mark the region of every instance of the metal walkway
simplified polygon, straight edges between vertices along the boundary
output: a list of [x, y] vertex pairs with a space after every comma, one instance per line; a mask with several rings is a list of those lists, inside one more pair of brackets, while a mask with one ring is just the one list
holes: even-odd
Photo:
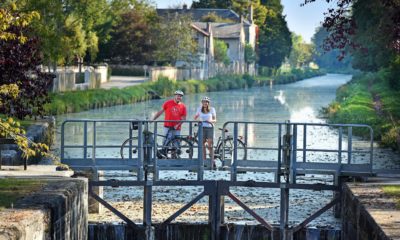
[[[340, 205], [340, 191], [343, 177], [370, 176], [374, 174], [372, 166], [373, 156], [373, 133], [371, 127], [364, 125], [304, 123], [240, 122], [226, 122], [223, 126], [220, 136], [222, 144], [221, 164], [218, 169], [230, 172], [230, 181], [216, 180], [204, 180], [204, 172], [210, 163], [203, 159], [203, 145], [193, 141], [193, 132], [198, 131], [198, 139], [202, 139], [202, 128], [195, 127], [196, 122], [184, 121], [182, 128], [182, 137], [191, 143], [182, 147], [178, 159], [158, 159], [157, 152], [162, 144], [162, 137], [158, 133], [162, 131], [163, 121], [121, 120], [67, 120], [62, 124], [61, 149], [61, 161], [75, 170], [131, 170], [137, 172], [137, 180], [133, 181], [90, 181], [90, 195], [117, 215], [129, 225], [138, 230], [145, 230], [147, 239], [151, 239], [152, 213], [152, 195], [154, 186], [203, 186], [203, 191], [163, 222], [169, 223], [205, 196], [209, 199], [209, 221], [213, 239], [221, 239], [219, 225], [224, 224], [224, 197], [228, 197], [252, 216], [262, 225], [272, 232], [279, 231], [280, 239], [292, 239], [294, 233], [300, 230], [313, 220], [329, 209], [335, 206], [338, 217]], [[236, 186], [258, 188], [279, 188], [281, 193], [280, 204], [280, 226], [274, 226], [260, 216], [229, 191]], [[136, 186], [143, 188], [143, 225], [136, 224], [92, 191], [94, 186], [111, 186], [115, 187]], [[289, 207], [290, 189], [325, 190], [334, 191], [335, 196], [333, 200], [296, 226], [289, 226]], [[158, 179], [161, 170], [192, 171], [197, 172], [197, 180], [168, 181]], [[275, 182], [237, 181], [238, 174], [246, 171], [271, 172], [275, 174]], [[304, 174], [324, 174], [333, 176], [333, 184], [317, 184], [297, 183], [297, 177]], [[370, 137], [362, 143], [352, 136], [354, 131], [367, 132]], [[128, 138], [132, 139], [125, 148], [121, 150], [121, 144]], [[231, 146], [226, 145], [224, 139], [234, 139]], [[127, 156], [121, 159], [121, 151]], [[239, 140], [244, 142], [244, 146], [239, 144]]]

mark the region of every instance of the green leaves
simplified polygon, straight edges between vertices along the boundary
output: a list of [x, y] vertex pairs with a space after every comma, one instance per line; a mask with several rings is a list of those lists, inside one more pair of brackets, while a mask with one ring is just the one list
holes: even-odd
[[226, 64], [224, 65], [229, 65], [230, 61], [230, 60], [227, 54], [228, 48], [225, 42], [224, 41], [215, 39], [214, 42], [214, 58], [216, 62]]

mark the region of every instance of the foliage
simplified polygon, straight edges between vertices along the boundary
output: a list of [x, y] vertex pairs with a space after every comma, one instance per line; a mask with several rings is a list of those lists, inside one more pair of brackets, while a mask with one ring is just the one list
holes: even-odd
[[28, 26], [31, 21], [36, 18], [40, 18], [38, 12], [34, 11], [27, 13], [20, 13], [16, 14], [17, 8], [15, 3], [6, 4], [8, 3], [0, 3], [0, 40], [3, 41], [11, 40], [15, 40], [22, 43], [26, 42], [27, 38], [24, 35], [16, 33], [13, 31], [12, 27], [21, 28]]
[[100, 46], [99, 60], [107, 60], [113, 63], [123, 63], [144, 64], [153, 60], [152, 51], [155, 47], [155, 41], [150, 40], [152, 39], [151, 34], [153, 30], [152, 28], [155, 24], [155, 11], [149, 7], [139, 5], [121, 14], [118, 23], [111, 29], [110, 36], [110, 40]]
[[328, 116], [330, 121], [334, 123], [358, 123], [371, 125], [374, 131], [375, 138], [381, 141], [382, 146], [392, 147], [394, 149], [398, 149], [400, 145], [400, 134], [399, 130], [400, 126], [400, 95], [397, 90], [391, 88], [387, 79], [388, 71], [383, 70], [377, 73], [360, 74], [352, 78], [352, 81], [343, 86], [338, 89], [336, 102], [331, 104], [328, 110], [335, 109], [335, 111], [330, 111]]
[[249, 64], [252, 63], [253, 63], [257, 60], [256, 58], [256, 54], [254, 49], [250, 44], [246, 44], [245, 47], [245, 51], [244, 55], [245, 59], [245, 62]]
[[218, 39], [214, 40], [214, 58], [216, 62], [220, 63], [224, 63], [225, 65], [229, 65], [230, 61], [230, 60], [227, 54], [228, 48], [226, 43], [222, 40], [216, 40]]
[[[253, 7], [253, 15], [255, 24], [262, 25], [265, 21], [266, 14], [267, 10], [265, 6], [261, 4], [260, 0], [242, 1], [244, 0], [199, 0], [197, 1], [193, 1], [192, 8], [214, 8], [227, 9], [231, 9], [240, 15], [247, 16], [249, 15], [249, 8], [251, 4]], [[211, 22], [227, 22], [225, 21], [220, 21], [211, 16], [206, 19], [216, 20]]]
[[232, 23], [233, 21], [234, 20], [222, 18], [219, 16], [214, 12], [211, 12], [201, 18], [201, 21], [204, 22], [210, 22], [227, 23]]
[[10, 208], [15, 204], [17, 200], [31, 193], [39, 190], [43, 187], [44, 183], [39, 180], [25, 179], [9, 179], [3, 178], [5, 179], [0, 179], [0, 212], [4, 208]]
[[175, 66], [177, 61], [182, 61], [186, 62], [190, 64], [196, 60], [196, 53], [197, 45], [195, 41], [192, 37], [193, 30], [191, 27], [191, 20], [190, 16], [186, 15], [177, 15], [173, 14], [166, 17], [166, 19], [160, 19], [159, 24], [155, 30], [154, 35], [155, 46], [157, 47], [155, 54], [155, 60], [162, 62], [168, 62]]
[[144, 76], [144, 72], [145, 74], [143, 67], [139, 66], [125, 67], [111, 66], [112, 71], [113, 75], [118, 76]]
[[276, 12], [272, 9], [268, 9], [268, 11], [265, 23], [260, 27], [259, 46], [259, 65], [271, 68], [276, 68], [280, 67], [285, 58], [289, 56], [292, 46], [291, 38], [291, 34], [288, 28], [285, 18], [282, 14], [282, 12]]
[[337, 49], [333, 49], [327, 52], [324, 48], [324, 41], [329, 35], [327, 31], [322, 27], [318, 27], [315, 33], [312, 38], [312, 42], [314, 46], [313, 57], [313, 61], [321, 68], [327, 69], [330, 72], [334, 72], [351, 71], [352, 69], [351, 64], [352, 58], [350, 55], [346, 54], [343, 59], [339, 60], [337, 57], [340, 55], [340, 51]]
[[311, 44], [307, 44], [302, 38], [300, 35], [295, 35], [297, 34], [292, 33], [292, 48], [289, 56], [288, 61], [292, 68], [307, 67], [311, 61], [312, 59], [312, 51], [313, 49]]
[[[391, 56], [400, 54], [400, 2], [391, 0], [337, 0], [335, 8], [328, 9], [324, 20], [323, 27], [330, 33], [324, 43], [324, 50], [338, 49], [341, 52], [340, 59], [344, 57], [346, 51], [350, 50], [354, 51], [354, 67], [367, 71], [371, 70], [375, 71], [382, 67], [387, 67], [393, 57]], [[316, 0], [304, 0], [305, 5]]]
[[32, 23], [33, 30], [32, 35], [37, 36], [41, 41], [41, 50], [44, 55], [45, 62], [54, 66], [58, 64], [69, 64], [73, 63], [76, 57], [84, 57], [87, 53], [89, 57], [87, 60], [94, 59], [97, 52], [99, 40], [107, 38], [107, 21], [112, 21], [108, 18], [109, 14], [109, 5], [107, 0], [75, 1], [71, 0], [62, 1], [41, 0], [18, 0], [22, 11], [36, 11], [40, 13], [41, 19]]
[[[0, 97], [0, 109], [2, 114], [15, 115], [22, 118], [28, 115], [43, 114], [43, 105], [47, 100], [47, 90], [51, 75], [43, 73], [37, 68], [40, 63], [40, 58], [37, 49], [36, 41], [25, 36], [24, 32], [32, 20], [31, 16], [35, 16], [35, 13], [28, 13], [22, 14], [18, 13], [16, 6], [12, 4], [8, 7], [4, 7], [0, 11], [2, 15], [1, 22], [2, 28], [0, 32], [0, 61]], [[44, 154], [48, 152], [48, 146], [40, 143], [35, 143], [24, 136], [25, 132], [15, 120], [10, 118], [0, 118], [0, 138], [9, 138], [13, 139], [21, 151], [24, 158], [34, 156], [38, 153]], [[25, 20], [19, 22], [20, 17]]]
[[[15, 36], [22, 35], [22, 38], [17, 38], [11, 37], [0, 39], [0, 86], [2, 86], [2, 92], [7, 94], [1, 94], [2, 98], [0, 108], [0, 112], [11, 116], [15, 116], [22, 119], [27, 116], [34, 116], [43, 114], [43, 104], [48, 101], [47, 92], [52, 79], [52, 75], [44, 73], [39, 69], [41, 63], [41, 55], [39, 49], [38, 41], [32, 38], [26, 37], [25, 33], [28, 31], [28, 26], [29, 22], [25, 22], [24, 24], [10, 25], [0, 32], [1, 35]], [[5, 16], [11, 19], [4, 19], [1, 21], [13, 23], [13, 19], [19, 19], [20, 13], [15, 9], [5, 8], [1, 11], [6, 12]], [[15, 97], [16, 90], [18, 87], [18, 97]], [[9, 89], [11, 91], [5, 91], [7, 84]]]

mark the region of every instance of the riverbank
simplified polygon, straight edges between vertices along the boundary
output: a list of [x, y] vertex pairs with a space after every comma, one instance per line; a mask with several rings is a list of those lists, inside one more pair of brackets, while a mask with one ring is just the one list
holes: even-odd
[[[400, 96], [399, 91], [391, 88], [386, 77], [388, 73], [384, 71], [376, 73], [366, 73], [355, 75], [350, 82], [340, 87], [337, 91], [336, 101], [332, 102], [324, 111], [331, 123], [360, 123], [370, 125], [374, 130], [374, 137], [385, 147], [389, 147], [395, 150], [400, 150]], [[356, 132], [361, 136], [365, 135], [365, 132]]]
[[51, 95], [51, 103], [44, 107], [49, 115], [55, 115], [78, 112], [93, 109], [117, 105], [129, 104], [148, 100], [161, 97], [171, 96], [176, 89], [182, 89], [186, 94], [228, 90], [246, 88], [254, 86], [260, 86], [269, 85], [271, 80], [276, 84], [284, 84], [301, 80], [307, 78], [323, 75], [325, 73], [315, 70], [295, 70], [289, 73], [285, 73], [273, 79], [269, 77], [255, 77], [248, 75], [241, 75], [220, 76], [203, 81], [197, 80], [177, 81], [173, 81], [163, 77], [154, 82], [148, 82], [135, 86], [128, 87], [121, 89], [114, 88], [110, 89], [100, 89], [60, 93]]

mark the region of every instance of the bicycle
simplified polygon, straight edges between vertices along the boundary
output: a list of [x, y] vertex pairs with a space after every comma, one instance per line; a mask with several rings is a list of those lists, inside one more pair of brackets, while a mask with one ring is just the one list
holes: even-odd
[[[171, 138], [166, 137], [169, 136], [169, 131], [174, 129], [169, 129], [166, 135], [157, 134], [159, 137], [167, 138], [161, 147], [158, 147], [157, 142], [156, 145], [157, 150], [156, 153], [156, 157], [159, 159], [193, 159], [193, 147], [192, 142], [188, 141], [186, 137], [175, 135]], [[152, 154], [152, 148], [154, 145], [154, 133], [153, 133], [144, 129], [143, 134], [143, 151], [145, 159], [150, 159]], [[125, 159], [124, 155], [124, 149], [131, 149], [131, 154], [136, 154], [138, 151], [139, 140], [137, 136], [126, 139], [123, 143], [120, 148], [120, 154], [122, 159]], [[132, 127], [133, 130], [138, 130], [137, 123], [135, 122]]]
[[[219, 128], [219, 130], [226, 132], [224, 140], [222, 137], [222, 135], [218, 137], [217, 143], [213, 146], [214, 154], [214, 158], [221, 160], [229, 159], [231, 160], [233, 159], [234, 149], [234, 139], [232, 135], [228, 135], [228, 129]], [[242, 141], [242, 137], [240, 135], [237, 139], [237, 159], [240, 160], [246, 160], [247, 156], [247, 148], [246, 144]], [[198, 132], [194, 131], [193, 136], [189, 136], [188, 135], [187, 140], [191, 141], [193, 146], [198, 143]], [[198, 124], [194, 124], [194, 128], [198, 126]]]

